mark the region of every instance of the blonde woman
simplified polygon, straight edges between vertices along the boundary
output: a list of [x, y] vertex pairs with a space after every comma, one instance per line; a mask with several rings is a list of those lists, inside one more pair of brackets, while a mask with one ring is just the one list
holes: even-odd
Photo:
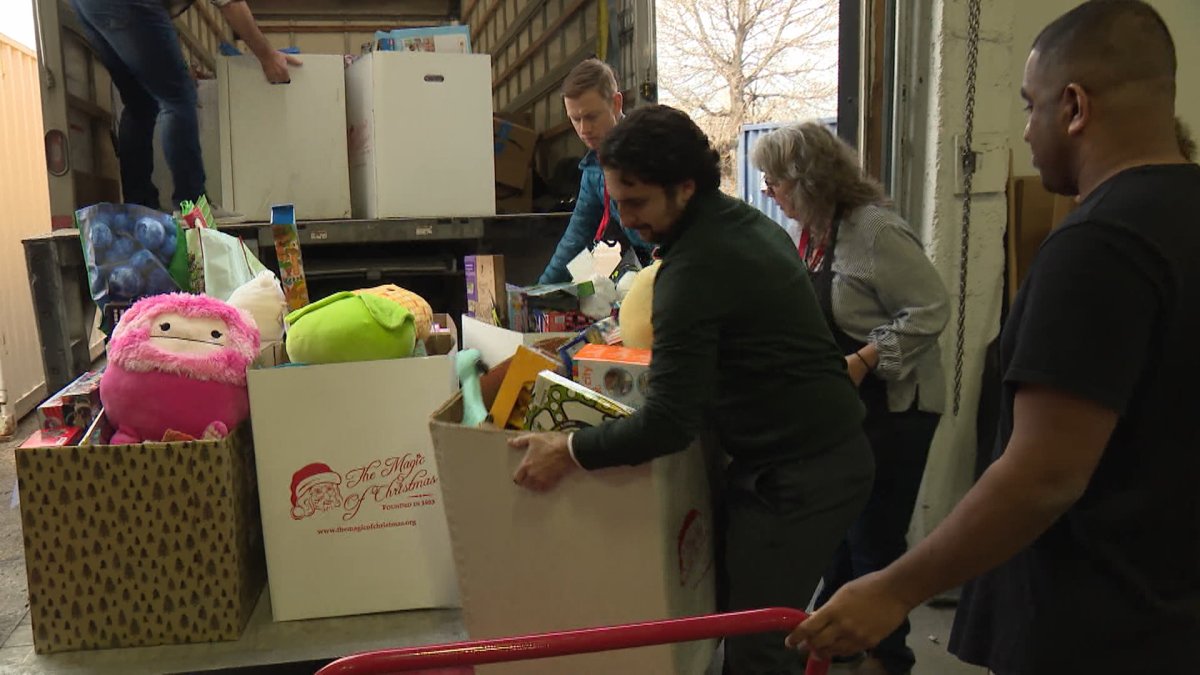
[[[850, 378], [857, 384], [868, 414], [864, 424], [877, 464], [875, 484], [865, 511], [848, 533], [827, 574], [819, 605], [844, 583], [887, 566], [905, 552], [907, 532], [930, 445], [944, 405], [945, 385], [937, 341], [949, 317], [947, 290], [906, 222], [891, 209], [880, 185], [863, 174], [855, 152], [821, 123], [811, 122], [779, 129], [762, 137], [754, 147], [753, 160], [765, 178], [767, 193], [800, 228], [799, 252], [810, 272], [825, 317], [844, 354]], [[864, 675], [901, 675], [910, 671], [916, 659], [906, 644], [907, 622], [868, 655], [855, 672]]]

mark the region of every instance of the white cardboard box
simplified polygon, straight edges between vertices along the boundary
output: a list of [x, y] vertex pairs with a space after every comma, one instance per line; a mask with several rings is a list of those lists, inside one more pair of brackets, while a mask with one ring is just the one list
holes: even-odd
[[[461, 397], [456, 397], [436, 413], [430, 424], [442, 479], [466, 629], [472, 640], [714, 613], [715, 609], [712, 508], [705, 457], [698, 443], [684, 452], [643, 465], [590, 472], [574, 471], [551, 491], [539, 494], [514, 485], [510, 479], [523, 456], [505, 445], [510, 432], [461, 426]], [[697, 642], [477, 667], [478, 675], [560, 675], [568, 673], [639, 675], [703, 675], [711, 659], [716, 641]]]
[[494, 160], [490, 56], [486, 55], [418, 52], [375, 52], [364, 55], [346, 70], [347, 112], [353, 214], [359, 218], [486, 216], [495, 215]]
[[274, 619], [278, 621], [436, 607], [460, 606], [445, 516], [439, 468], [433, 454], [427, 425], [430, 414], [456, 390], [453, 353], [441, 356], [312, 366], [288, 366], [250, 371], [249, 382], [262, 519]]
[[521, 333], [483, 322], [469, 316], [462, 315], [462, 349], [479, 349], [482, 363], [490, 368], [494, 367], [515, 354], [519, 346], [530, 346], [543, 340], [575, 337], [578, 333]]
[[220, 108], [222, 207], [245, 215], [250, 221], [266, 221], [272, 204], [294, 203], [298, 219], [349, 219], [351, 210], [347, 145], [344, 58], [338, 55], [306, 54], [301, 67], [291, 69], [291, 83], [275, 85], [268, 83], [255, 56], [219, 57], [217, 62]]

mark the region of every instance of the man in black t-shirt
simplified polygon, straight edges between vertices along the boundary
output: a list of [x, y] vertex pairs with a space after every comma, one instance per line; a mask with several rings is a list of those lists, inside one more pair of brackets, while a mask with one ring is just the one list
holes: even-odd
[[1000, 675], [1200, 673], [1200, 389], [1200, 364], [1195, 347], [1200, 331], [1200, 167], [1185, 161], [1177, 141], [1174, 116], [1176, 57], [1172, 37], [1158, 13], [1137, 0], [1092, 0], [1056, 20], [1034, 41], [1021, 88], [1029, 116], [1025, 135], [1046, 188], [1058, 194], [1080, 196], [1080, 206], [1044, 241], [1000, 338], [1003, 387], [999, 440], [993, 463], [947, 519], [932, 534], [889, 568], [846, 586], [789, 637], [789, 644], [807, 643], [818, 655], [844, 654], [868, 647], [890, 632], [914, 606], [937, 593], [967, 581], [949, 647], [954, 654]]

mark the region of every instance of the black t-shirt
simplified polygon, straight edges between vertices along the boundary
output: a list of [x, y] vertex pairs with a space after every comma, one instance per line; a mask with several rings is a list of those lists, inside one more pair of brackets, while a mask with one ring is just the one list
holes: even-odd
[[1124, 171], [1100, 186], [1043, 244], [1004, 328], [1001, 340], [1003, 395], [996, 456], [1002, 453], [1013, 431], [1013, 402], [1017, 388], [1024, 383], [1044, 385], [1094, 401], [1119, 413], [1119, 421], [1085, 493], [1049, 530], [1011, 560], [967, 585], [956, 618], [949, 649], [965, 661], [987, 666], [1001, 675], [1200, 674], [1200, 352], [1200, 207], [1200, 167], [1191, 164], [1143, 167]]

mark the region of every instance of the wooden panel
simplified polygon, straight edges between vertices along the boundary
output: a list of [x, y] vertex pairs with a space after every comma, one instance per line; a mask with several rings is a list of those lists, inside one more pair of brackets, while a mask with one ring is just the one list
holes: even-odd
[[1075, 204], [1072, 198], [1051, 194], [1043, 186], [1039, 176], [1011, 176], [1008, 187], [1009, 217], [1007, 232], [1007, 258], [1009, 302], [1013, 301], [1041, 244], [1052, 230], [1074, 209]]
[[865, 36], [866, 70], [864, 74], [863, 143], [861, 151], [864, 169], [868, 175], [877, 179], [882, 179], [885, 136], [884, 126], [884, 115], [885, 69], [887, 61], [885, 50], [886, 40], [886, 15], [885, 0], [869, 0], [866, 7], [865, 26]]

